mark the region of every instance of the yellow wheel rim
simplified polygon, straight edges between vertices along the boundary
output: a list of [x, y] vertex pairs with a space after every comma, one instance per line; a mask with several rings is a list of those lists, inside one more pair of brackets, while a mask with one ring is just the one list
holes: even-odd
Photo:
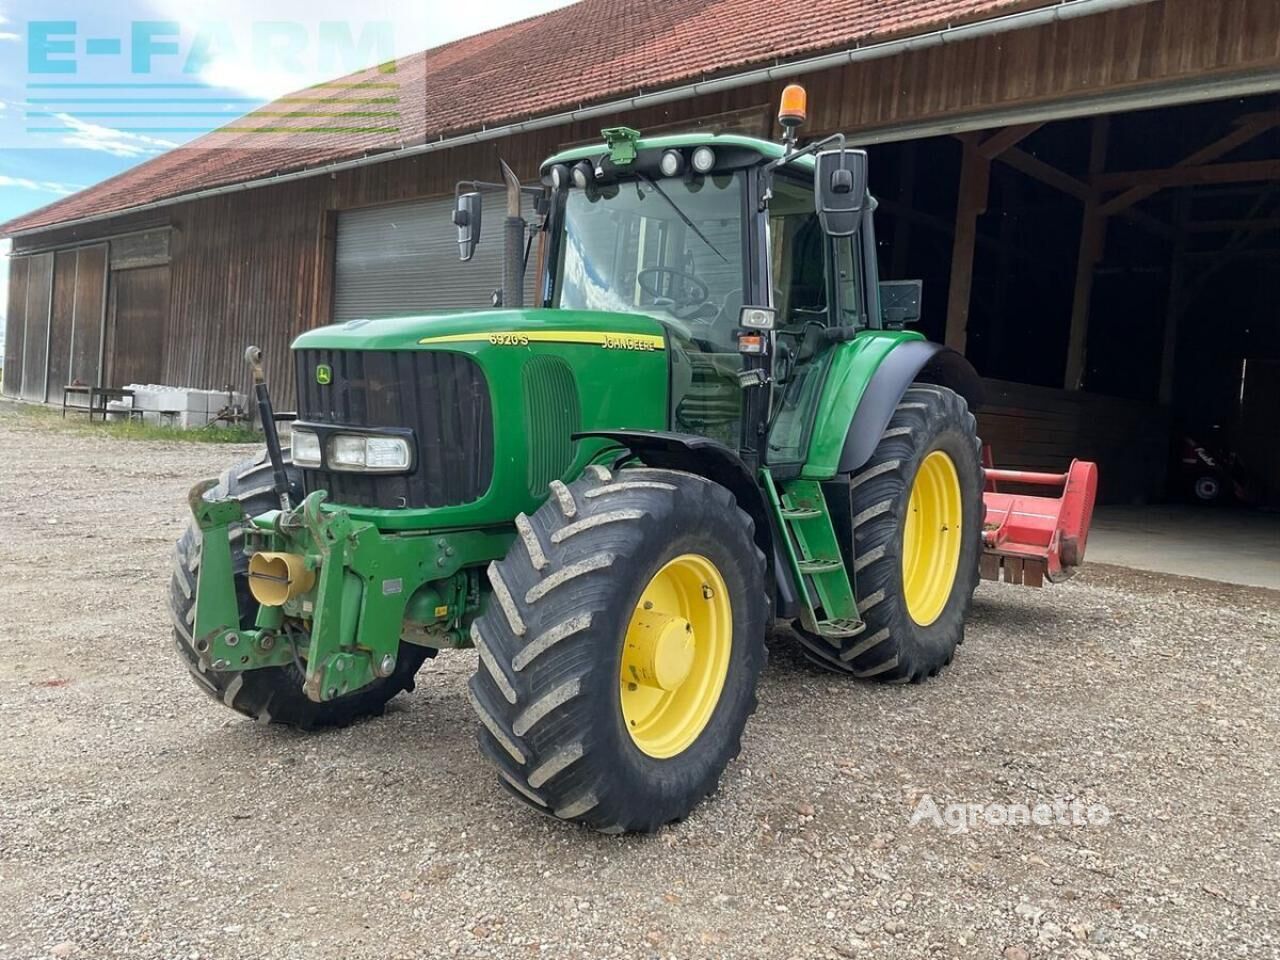
[[687, 554], [674, 559], [661, 568], [644, 589], [626, 630], [620, 668], [620, 704], [625, 725], [636, 746], [649, 756], [661, 759], [672, 758], [687, 749], [708, 725], [723, 690], [732, 648], [732, 609], [726, 583], [713, 562], [701, 555]]
[[908, 612], [918, 626], [930, 626], [941, 615], [952, 593], [958, 572], [962, 533], [962, 494], [957, 470], [951, 458], [943, 451], [932, 451], [921, 463], [911, 490], [903, 537], [903, 589]]

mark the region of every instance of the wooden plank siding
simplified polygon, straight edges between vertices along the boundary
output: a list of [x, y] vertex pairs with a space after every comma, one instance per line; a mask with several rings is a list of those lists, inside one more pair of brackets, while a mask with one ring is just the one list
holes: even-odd
[[16, 257], [10, 260], [10, 271], [7, 310], [7, 321], [3, 376], [3, 396], [16, 397], [21, 395], [26, 307], [27, 280], [30, 257]]
[[63, 388], [71, 379], [69, 375], [77, 284], [78, 252], [74, 249], [57, 252], [54, 262], [53, 303], [49, 328], [49, 347], [47, 396], [51, 402], [60, 402]]
[[[693, 99], [342, 172], [220, 196], [18, 238], [19, 253], [170, 225], [170, 293], [160, 377], [167, 383], [206, 388], [249, 387], [242, 351], [250, 342], [262, 346], [281, 407], [292, 403], [292, 372], [287, 345], [302, 330], [326, 323], [331, 315], [335, 211], [449, 194], [459, 178], [496, 178], [498, 157], [504, 158], [523, 178], [533, 178], [541, 160], [564, 144], [595, 138], [601, 128], [623, 122], [643, 130], [695, 124], [699, 118], [727, 115], [775, 102], [782, 81], [707, 94]], [[1138, 7], [1064, 21], [1053, 25], [941, 45], [799, 77], [810, 89], [809, 136], [842, 129], [854, 135], [916, 122], [949, 119], [1115, 91], [1151, 88], [1174, 82], [1280, 70], [1280, 5], [1271, 0], [1159, 0]]]
[[172, 336], [169, 321], [170, 287], [170, 270], [168, 266], [153, 266], [143, 268], [112, 272], [108, 330], [106, 371], [103, 379], [108, 386], [121, 387], [131, 383], [149, 384], [174, 382], [165, 377], [164, 362], [165, 343]]
[[48, 341], [54, 260], [55, 255], [51, 252], [29, 257], [25, 304], [24, 341], [22, 363], [23, 371], [21, 393], [23, 399], [44, 402], [46, 397]]
[[90, 247], [82, 247], [77, 250], [78, 259], [69, 381], [83, 384], [100, 385], [101, 339], [105, 321], [108, 247], [104, 244]]

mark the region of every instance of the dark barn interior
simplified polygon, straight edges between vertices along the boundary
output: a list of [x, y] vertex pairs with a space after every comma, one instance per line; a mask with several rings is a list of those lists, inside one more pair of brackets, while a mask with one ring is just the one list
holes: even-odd
[[[993, 404], [984, 429], [998, 460], [1011, 446], [1020, 465], [1059, 468], [1061, 444], [1113, 465], [1104, 476], [1104, 500], [1134, 502], [1186, 499], [1188, 481], [1176, 467], [1184, 436], [1238, 456], [1245, 501], [1280, 508], [1280, 458], [1274, 441], [1280, 413], [1280, 270], [1280, 113], [1273, 98], [1258, 96], [871, 146], [883, 274], [889, 279], [925, 278], [926, 294], [922, 331], [932, 339], [961, 345], [990, 385]], [[963, 253], [965, 217], [973, 222], [971, 281], [954, 267]], [[966, 153], [988, 172], [985, 199], [972, 160], [966, 176]], [[1003, 420], [1015, 411], [1023, 422], [1020, 436]], [[967, 311], [957, 328], [957, 309], [969, 282]]]

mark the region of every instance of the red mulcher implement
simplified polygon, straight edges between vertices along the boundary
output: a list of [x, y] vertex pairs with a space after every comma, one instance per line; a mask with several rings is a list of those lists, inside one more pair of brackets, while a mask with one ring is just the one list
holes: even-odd
[[[1098, 472], [1096, 463], [1074, 460], [1065, 475], [986, 468], [984, 552], [981, 562], [981, 574], [984, 579], [1041, 587], [1045, 580], [1059, 582], [1070, 577], [1083, 561], [1096, 497]], [[1057, 497], [1005, 492], [1000, 489], [999, 484], [1012, 484], [1019, 487], [1058, 487], [1063, 492]], [[985, 450], [984, 459], [990, 462], [990, 451]]]

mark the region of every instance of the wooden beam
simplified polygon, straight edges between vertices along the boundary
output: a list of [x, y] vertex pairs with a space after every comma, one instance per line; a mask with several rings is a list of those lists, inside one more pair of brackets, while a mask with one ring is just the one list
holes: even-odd
[[[1095, 178], [1095, 185], [1103, 191], [1121, 189], [1137, 185], [1147, 188], [1155, 188], [1151, 192], [1168, 187], [1194, 186], [1204, 184], [1231, 183], [1280, 180], [1280, 160], [1262, 160], [1197, 166], [1105, 173]], [[1108, 202], [1103, 208], [1109, 212], [1113, 202]]]
[[1272, 247], [1270, 248], [1257, 248], [1239, 249], [1226, 252], [1222, 251], [1197, 251], [1186, 254], [1187, 260], [1211, 260], [1215, 261], [1213, 265], [1218, 266], [1217, 261], [1227, 262], [1240, 259], [1280, 259], [1280, 247]]
[[1275, 230], [1280, 229], [1280, 219], [1257, 219], [1253, 220], [1241, 219], [1207, 220], [1189, 223], [1186, 229], [1192, 233], [1212, 233], [1234, 231], [1246, 233]]
[[986, 159], [994, 159], [1026, 138], [1043, 126], [1043, 122], [1009, 126], [981, 141], [978, 147], [979, 154]]
[[[901, 222], [894, 230], [900, 229], [908, 225], [926, 228], [954, 242], [955, 225], [951, 220], [929, 214], [907, 207], [900, 202], [877, 197], [877, 216], [882, 214]], [[979, 234], [975, 238], [978, 248], [1007, 255], [1027, 265], [1036, 265], [1056, 271], [1060, 268], [1060, 264], [1049, 265], [1037, 259], [1033, 252], [1025, 247], [1011, 247], [996, 238]], [[905, 276], [905, 264], [901, 270], [895, 269], [893, 277], [899, 279]]]
[[978, 217], [986, 211], [989, 197], [990, 160], [982, 156], [973, 142], [964, 142], [952, 259], [945, 340], [947, 346], [964, 355], [967, 344], [967, 326], [971, 302], [974, 256], [976, 244]]
[[1005, 151], [999, 158], [1002, 162], [1039, 181], [1077, 198], [1082, 201], [1087, 201], [1091, 195], [1091, 189], [1088, 184], [1015, 147]]
[[[1185, 157], [1175, 165], [1174, 169], [1199, 166], [1222, 157], [1280, 123], [1280, 114], [1253, 114], [1240, 120], [1236, 130]], [[1103, 205], [1104, 215], [1114, 215], [1157, 193], [1162, 188], [1151, 184], [1145, 184], [1131, 188]]]
[[[1091, 303], [1096, 268], [1102, 257], [1108, 219], [1099, 213], [1100, 193], [1090, 189], [1084, 208], [1078, 254], [1070, 328], [1064, 374], [1064, 389], [1076, 391], [1082, 388], [1084, 377]], [[1109, 118], [1102, 116], [1094, 119], [1091, 128], [1089, 170], [1091, 177], [1105, 171], [1109, 137]]]
[[[1094, 189], [1088, 184], [1017, 148], [1007, 150], [996, 159], [1037, 180], [1087, 203]], [[1169, 239], [1170, 231], [1167, 225], [1151, 215], [1139, 210], [1130, 210], [1122, 214], [1135, 224], [1164, 239]]]
[[[1193, 279], [1188, 281], [1184, 300], [1191, 303], [1212, 280], [1216, 274], [1240, 257], [1257, 249], [1253, 245], [1267, 236], [1265, 232], [1249, 232], [1238, 229], [1226, 243], [1215, 250], [1204, 253], [1186, 253], [1187, 262], [1198, 262], [1207, 256], [1210, 262]], [[1276, 211], [1267, 209], [1271, 206], [1271, 199], [1278, 187], [1273, 185], [1257, 194], [1246, 215], [1247, 221], [1274, 216]]]
[[1239, 115], [1233, 122], [1238, 126], [1257, 124], [1260, 123], [1268, 123], [1272, 125], [1280, 124], [1280, 111], [1264, 111]]

